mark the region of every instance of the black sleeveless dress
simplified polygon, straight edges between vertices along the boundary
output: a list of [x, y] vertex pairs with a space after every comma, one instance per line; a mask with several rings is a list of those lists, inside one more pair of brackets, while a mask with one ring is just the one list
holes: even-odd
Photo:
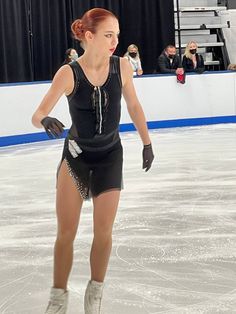
[[65, 140], [62, 158], [66, 162], [69, 172], [73, 179], [82, 197], [86, 199], [92, 196], [98, 196], [100, 193], [114, 189], [119, 190], [122, 188], [122, 176], [123, 152], [118, 130], [120, 120], [122, 87], [120, 69], [120, 59], [116, 56], [110, 57], [109, 72], [106, 82], [101, 86], [93, 86], [86, 77], [79, 63], [75, 61], [69, 64], [73, 72], [74, 78], [74, 89], [72, 93], [67, 96], [72, 123], [72, 125]]

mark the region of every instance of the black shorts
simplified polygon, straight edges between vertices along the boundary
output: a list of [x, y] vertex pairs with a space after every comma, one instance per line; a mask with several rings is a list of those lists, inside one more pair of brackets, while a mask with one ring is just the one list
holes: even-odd
[[70, 174], [74, 180], [75, 184], [81, 195], [83, 199], [88, 199], [92, 196], [97, 196], [102, 193], [113, 189], [122, 190], [122, 178], [123, 156], [123, 149], [120, 140], [113, 145], [109, 148], [105, 150], [101, 151], [88, 151], [84, 150], [75, 157], [69, 149], [69, 142], [68, 138], [66, 138], [63, 152], [62, 161], [65, 160]]

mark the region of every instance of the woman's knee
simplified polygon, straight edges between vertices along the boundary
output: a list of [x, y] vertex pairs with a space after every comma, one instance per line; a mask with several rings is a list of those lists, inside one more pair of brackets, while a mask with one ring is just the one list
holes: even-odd
[[108, 241], [112, 239], [112, 225], [108, 224], [104, 224], [97, 226], [95, 224], [94, 229], [94, 238], [99, 239], [101, 241]]
[[57, 237], [57, 241], [58, 241], [62, 244], [67, 244], [65, 245], [73, 244], [75, 237], [76, 237], [77, 229], [69, 229], [71, 228], [66, 229], [58, 228]]

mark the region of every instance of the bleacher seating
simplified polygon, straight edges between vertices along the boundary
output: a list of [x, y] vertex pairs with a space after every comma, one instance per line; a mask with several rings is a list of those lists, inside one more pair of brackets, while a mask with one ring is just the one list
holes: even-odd
[[207, 69], [224, 69], [227, 67], [229, 60], [222, 30], [224, 28], [229, 27], [229, 23], [221, 21], [221, 12], [227, 9], [225, 6], [219, 6], [217, 0], [179, 0], [179, 20], [180, 24], [178, 26], [177, 1], [174, 0], [175, 12], [176, 43], [179, 48], [179, 32], [181, 37], [181, 47], [183, 51], [189, 41], [193, 40], [197, 42], [199, 47], [199, 51], [203, 56]]

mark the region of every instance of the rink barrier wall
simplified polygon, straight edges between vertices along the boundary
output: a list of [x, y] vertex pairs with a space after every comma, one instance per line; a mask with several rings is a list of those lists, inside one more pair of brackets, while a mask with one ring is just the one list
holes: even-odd
[[[178, 127], [184, 127], [197, 126], [217, 124], [228, 123], [236, 123], [236, 116], [224, 116], [220, 117], [197, 118], [189, 119], [183, 119], [160, 121], [152, 121], [147, 123], [149, 129], [173, 128]], [[36, 142], [51, 140], [54, 140], [49, 138], [45, 132], [39, 132], [35, 133], [25, 134], [2, 137], [0, 137], [0, 147]], [[120, 124], [120, 132], [136, 131], [133, 123], [128, 123], [126, 124]], [[67, 128], [63, 134], [62, 134], [61, 138], [65, 138], [67, 134], [68, 130]]]
[[[175, 75], [145, 75], [141, 77], [134, 78], [134, 82], [139, 99], [143, 107], [148, 123], [149, 129], [205, 125], [223, 123], [236, 123], [236, 72], [227, 71], [207, 72], [201, 75], [189, 73], [186, 78], [186, 84], [177, 84]], [[50, 86], [50, 81], [42, 82], [20, 83], [0, 84], [0, 123], [1, 127], [0, 132], [0, 146], [6, 146], [48, 140], [46, 133], [41, 130], [34, 127], [31, 122], [31, 117], [43, 97]], [[50, 115], [55, 116], [65, 124], [68, 129], [71, 123], [68, 108], [67, 100], [64, 95], [57, 104]], [[120, 128], [121, 132], [136, 130], [128, 114], [126, 106], [122, 97], [122, 110]], [[67, 131], [65, 131], [62, 137], [66, 136]]]

